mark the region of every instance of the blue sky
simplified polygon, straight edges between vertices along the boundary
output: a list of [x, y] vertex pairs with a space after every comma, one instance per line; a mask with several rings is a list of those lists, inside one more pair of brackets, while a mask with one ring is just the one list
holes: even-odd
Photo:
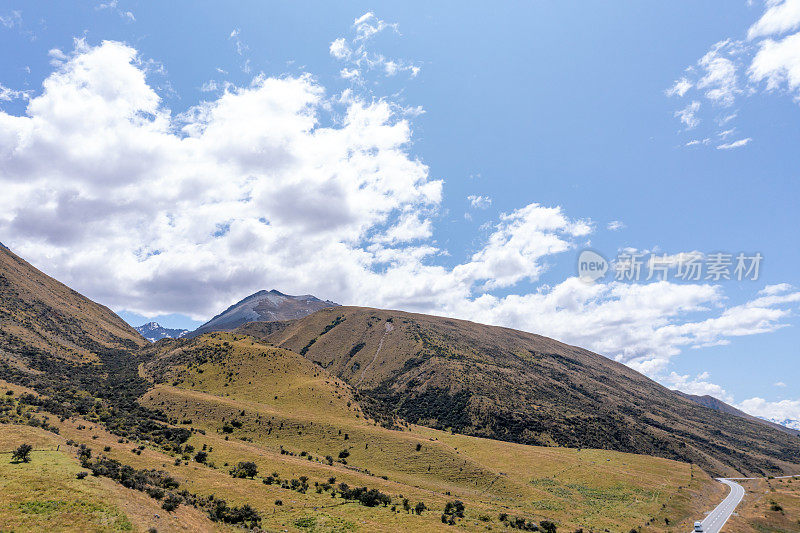
[[[208, 2], [22, 2], [0, 1], [0, 182], [10, 193], [0, 200], [0, 240], [50, 274], [115, 310], [134, 325], [154, 318], [167, 327], [192, 327], [259, 288], [312, 294], [341, 302], [451, 315], [543, 333], [615, 357], [671, 387], [715, 395], [763, 417], [800, 420], [798, 311], [800, 199], [798, 168], [800, 52], [794, 39], [800, 22], [798, 2], [621, 2], [533, 2], [486, 6], [480, 3], [286, 3], [238, 2], [231, 6]], [[577, 253], [588, 246], [612, 260], [622, 249], [662, 253], [760, 252], [764, 258], [758, 281], [615, 284], [611, 278], [591, 287], [575, 285]]]

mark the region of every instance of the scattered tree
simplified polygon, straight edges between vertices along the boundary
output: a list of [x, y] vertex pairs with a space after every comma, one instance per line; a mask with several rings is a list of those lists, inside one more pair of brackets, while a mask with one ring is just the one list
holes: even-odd
[[231, 475], [236, 478], [253, 478], [257, 475], [258, 471], [256, 464], [252, 462], [239, 462], [230, 472]]
[[12, 454], [12, 461], [18, 462], [22, 462], [26, 463], [30, 461], [30, 454], [32, 450], [32, 446], [28, 444], [21, 444]]

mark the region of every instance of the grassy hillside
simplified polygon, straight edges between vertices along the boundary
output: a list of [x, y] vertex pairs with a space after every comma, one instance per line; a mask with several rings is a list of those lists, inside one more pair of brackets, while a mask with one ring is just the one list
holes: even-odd
[[550, 520], [568, 532], [579, 528], [618, 531], [641, 525], [646, 530], [679, 530], [719, 498], [723, 490], [697, 467], [662, 459], [608, 451], [537, 447], [466, 436], [414, 425], [391, 431], [365, 416], [351, 387], [293, 352], [260, 344], [248, 336], [217, 333], [190, 340], [162, 341], [151, 347], [152, 358], [142, 366], [142, 373], [158, 383], [141, 400], [149, 408], [163, 410], [173, 424], [193, 429], [186, 443], [196, 449], [208, 449], [207, 466], [223, 473], [242, 459], [257, 464], [260, 475], [291, 480], [306, 476], [311, 487], [304, 496], [287, 488], [276, 494], [291, 494], [293, 508], [287, 507], [287, 495], [278, 513], [282, 524], [300, 521], [309, 507], [321, 508], [333, 499], [327, 491], [317, 495], [313, 482], [323, 484], [330, 476], [351, 486], [374, 488], [390, 496], [396, 509], [402, 509], [402, 500], [423, 501], [430, 510], [418, 515], [382, 508], [325, 506], [325, 516], [335, 522], [384, 524], [387, 529], [442, 528], [441, 515], [448, 501], [460, 500], [466, 504], [465, 518], [457, 521], [468, 529], [506, 528], [500, 520], [501, 514], [533, 521]]
[[77, 361], [96, 361], [96, 352], [112, 349], [135, 349], [148, 343], [135, 330], [107, 308], [90, 300], [41, 272], [5, 248], [0, 246], [0, 360], [20, 368], [27, 368], [32, 359], [40, 356], [53, 357]]
[[661, 386], [629, 368], [597, 354], [534, 334], [451, 319], [403, 312], [351, 307], [324, 309], [301, 320], [273, 325], [247, 324], [238, 330], [303, 355], [359, 390], [362, 406], [373, 416], [389, 423], [394, 416], [419, 424], [479, 436], [529, 444], [598, 448], [652, 455], [694, 463], [715, 474], [758, 473], [795, 473], [800, 471], [800, 439], [746, 419], [703, 407]]
[[791, 479], [759, 479], [739, 481], [746, 491], [745, 499], [737, 511], [724, 528], [731, 533], [769, 532], [776, 533], [794, 533], [800, 530], [800, 477]]
[[[465, 530], [622, 531], [682, 531], [720, 500], [725, 490], [698, 466], [672, 460], [662, 442], [674, 442], [677, 450], [690, 432], [667, 438], [652, 429], [692, 412], [675, 411], [652, 382], [595, 354], [519, 332], [417, 315], [348, 308], [320, 312], [300, 321], [248, 325], [245, 329], [257, 337], [225, 332], [149, 344], [110, 313], [4, 251], [0, 303], [3, 314], [0, 363], [0, 529], [74, 531], [233, 531], [242, 526], [277, 531], [448, 531], [455, 526]], [[683, 445], [706, 465], [722, 469], [709, 441]], [[11, 452], [23, 442], [34, 446], [30, 462], [11, 461]], [[739, 459], [759, 464], [776, 459], [758, 451]], [[665, 455], [661, 458], [623, 453], [633, 450]], [[718, 425], [708, 424], [707, 433], [721, 439]], [[641, 395], [652, 394], [650, 408]], [[587, 445], [617, 450], [587, 449]], [[635, 422], [646, 429], [625, 426]]]

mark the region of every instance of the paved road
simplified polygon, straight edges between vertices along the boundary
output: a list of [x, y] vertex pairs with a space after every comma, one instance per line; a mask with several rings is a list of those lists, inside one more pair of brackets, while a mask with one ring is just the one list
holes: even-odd
[[702, 522], [703, 529], [704, 533], [719, 533], [745, 495], [745, 491], [743, 487], [734, 481], [727, 479], [717, 479], [722, 483], [729, 486], [731, 490], [729, 494]]
[[[747, 480], [762, 479], [764, 478], [746, 477], [741, 477], [737, 478], [718, 478], [717, 481], [729, 486], [731, 490], [728, 496], [702, 521], [703, 533], [719, 533], [745, 495], [745, 491], [743, 487], [734, 481], [739, 480]], [[777, 476], [773, 479], [781, 479], [800, 478], [800, 475]]]

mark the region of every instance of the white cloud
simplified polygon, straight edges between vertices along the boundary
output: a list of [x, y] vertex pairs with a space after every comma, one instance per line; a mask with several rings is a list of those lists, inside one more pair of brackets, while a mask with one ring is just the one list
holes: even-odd
[[245, 44], [241, 38], [241, 30], [238, 28], [234, 28], [229, 35], [229, 39], [234, 42], [234, 46], [237, 54], [241, 56], [247, 51], [249, 50], [249, 47]]
[[800, 400], [784, 400], [776, 402], [771, 402], [759, 397], [756, 397], [745, 400], [737, 405], [739, 409], [751, 415], [756, 416], [796, 429], [800, 430]]
[[800, 25], [800, 0], [770, 0], [767, 4], [768, 7], [760, 19], [749, 28], [747, 35], [749, 40], [774, 34], [778, 34], [797, 29]]
[[800, 292], [787, 285], [770, 286], [745, 305], [727, 306], [720, 286], [661, 282], [645, 284], [599, 283], [590, 286], [573, 277], [551, 286], [533, 286], [559, 255], [577, 248], [592, 233], [593, 223], [569, 216], [560, 208], [529, 204], [504, 214], [486, 228], [487, 236], [469, 256], [446, 267], [435, 260], [448, 253], [435, 243], [436, 222], [442, 207], [442, 182], [431, 178], [427, 166], [411, 153], [412, 129], [406, 110], [388, 101], [357, 97], [353, 92], [329, 96], [312, 76], [256, 77], [246, 86], [227, 85], [221, 93], [179, 115], [169, 110], [147, 80], [147, 65], [130, 46], [110, 41], [94, 47], [77, 40], [74, 52], [52, 54], [59, 62], [21, 116], [0, 111], [0, 236], [13, 249], [60, 280], [109, 306], [150, 315], [185, 313], [202, 320], [257, 289], [276, 288], [291, 293], [312, 293], [344, 303], [434, 313], [537, 332], [605, 354], [655, 377], [665, 377], [670, 358], [685, 349], [779, 329], [800, 300]]
[[121, 17], [125, 19], [130, 22], [135, 22], [136, 20], [134, 14], [130, 11], [119, 8], [119, 4], [118, 0], [109, 0], [102, 2], [98, 3], [95, 7], [96, 10], [105, 10], [107, 9], [115, 12]]
[[0, 15], [0, 25], [1, 25], [8, 29], [18, 28], [22, 25], [22, 20], [21, 11], [15, 10], [8, 14], [4, 15]]
[[356, 34], [355, 40], [360, 41], [367, 40], [372, 38], [386, 29], [390, 29], [399, 34], [397, 23], [388, 23], [378, 18], [372, 12], [368, 12], [354, 20], [353, 24]]
[[10, 101], [22, 98], [27, 98], [29, 93], [30, 92], [25, 91], [15, 90], [11, 89], [0, 83], [0, 101]]
[[[717, 42], [695, 64], [686, 68], [684, 75], [665, 91], [667, 96], [685, 97], [693, 99], [690, 104], [675, 113], [687, 130], [695, 127], [702, 121], [698, 113], [701, 108], [693, 109], [693, 105], [704, 99], [713, 106], [706, 108], [706, 114], [715, 107], [724, 109], [733, 106], [739, 98], [763, 92], [774, 92], [782, 90], [794, 96], [796, 101], [800, 102], [800, 32], [783, 35], [800, 27], [800, 0], [768, 0], [763, 15], [748, 30], [746, 40], [730, 38]], [[722, 128], [736, 117], [735, 111], [716, 118], [717, 125]], [[721, 149], [737, 148], [747, 143], [744, 139], [741, 144], [727, 143], [717, 147]], [[723, 137], [731, 132], [729, 128], [706, 134], [710, 137], [717, 135]], [[690, 140], [692, 146], [700, 144]]]
[[626, 228], [626, 226], [623, 222], [618, 220], [610, 221], [607, 225], [607, 229], [611, 231], [618, 231], [622, 229]]
[[673, 86], [664, 92], [669, 96], [676, 96], [682, 97], [694, 86], [686, 77], [683, 77], [677, 80]]
[[729, 40], [717, 43], [698, 61], [698, 65], [703, 69], [704, 75], [697, 83], [697, 88], [705, 91], [704, 95], [715, 104], [728, 107], [734, 103], [736, 94], [740, 92], [737, 86], [736, 66], [729, 56], [735, 53], [738, 47]]
[[559, 208], [546, 208], [533, 203], [525, 207], [503, 215], [491, 234], [486, 245], [472, 256], [469, 262], [455, 267], [453, 273], [459, 279], [471, 285], [483, 280], [483, 289], [490, 289], [511, 286], [524, 279], [535, 281], [546, 268], [540, 261], [546, 256], [563, 252], [573, 247], [569, 237], [584, 236], [591, 232], [590, 223], [583, 221], [574, 221], [567, 218]]
[[[791, 428], [800, 430], [800, 400], [768, 401], [762, 398], [756, 397], [745, 400], [737, 404], [732, 395], [719, 385], [709, 381], [710, 375], [707, 371], [693, 377], [686, 375], [680, 375], [672, 371], [668, 376], [661, 379], [662, 383], [669, 387], [685, 393], [701, 396], [708, 395], [727, 403], [748, 414]], [[786, 387], [786, 383], [778, 382], [775, 387]]]
[[350, 68], [344, 67], [340, 73], [342, 78], [354, 81], [362, 82], [362, 77], [365, 72], [375, 71], [389, 77], [402, 73], [406, 73], [412, 78], [417, 76], [420, 71], [420, 67], [407, 60], [386, 58], [383, 54], [371, 52], [369, 48], [370, 40], [387, 29], [399, 34], [397, 24], [387, 22], [377, 17], [370, 11], [353, 21], [352, 29], [354, 34], [350, 40], [341, 36], [330, 43], [329, 52], [332, 57], [348, 64]]
[[349, 47], [345, 38], [338, 38], [332, 42], [329, 48], [330, 54], [337, 59], [342, 60], [346, 59], [350, 56], [352, 52]]
[[739, 148], [745, 146], [751, 142], [752, 138], [745, 138], [730, 143], [726, 143], [718, 145], [717, 149], [723, 150], [727, 150]]
[[778, 41], [767, 39], [761, 42], [759, 49], [747, 71], [752, 81], [757, 82], [766, 81], [766, 90], [775, 90], [785, 85], [789, 91], [797, 91], [800, 87], [800, 33], [796, 33]]
[[700, 121], [696, 116], [696, 114], [700, 108], [701, 104], [697, 101], [693, 101], [684, 108], [675, 112], [675, 116], [680, 119], [680, 122], [686, 126], [686, 129], [693, 129], [698, 125]]
[[354, 80], [360, 77], [360, 71], [357, 69], [349, 69], [345, 67], [340, 71], [340, 75], [343, 79]]
[[727, 403], [733, 402], [733, 397], [722, 387], [709, 381], [710, 373], [704, 372], [693, 377], [686, 375], [679, 375], [672, 371], [664, 381], [672, 388], [688, 394], [701, 396], [708, 395], [718, 399]]
[[466, 198], [470, 203], [471, 207], [475, 208], [484, 209], [489, 207], [492, 203], [492, 199], [488, 196], [476, 195], [470, 195]]

